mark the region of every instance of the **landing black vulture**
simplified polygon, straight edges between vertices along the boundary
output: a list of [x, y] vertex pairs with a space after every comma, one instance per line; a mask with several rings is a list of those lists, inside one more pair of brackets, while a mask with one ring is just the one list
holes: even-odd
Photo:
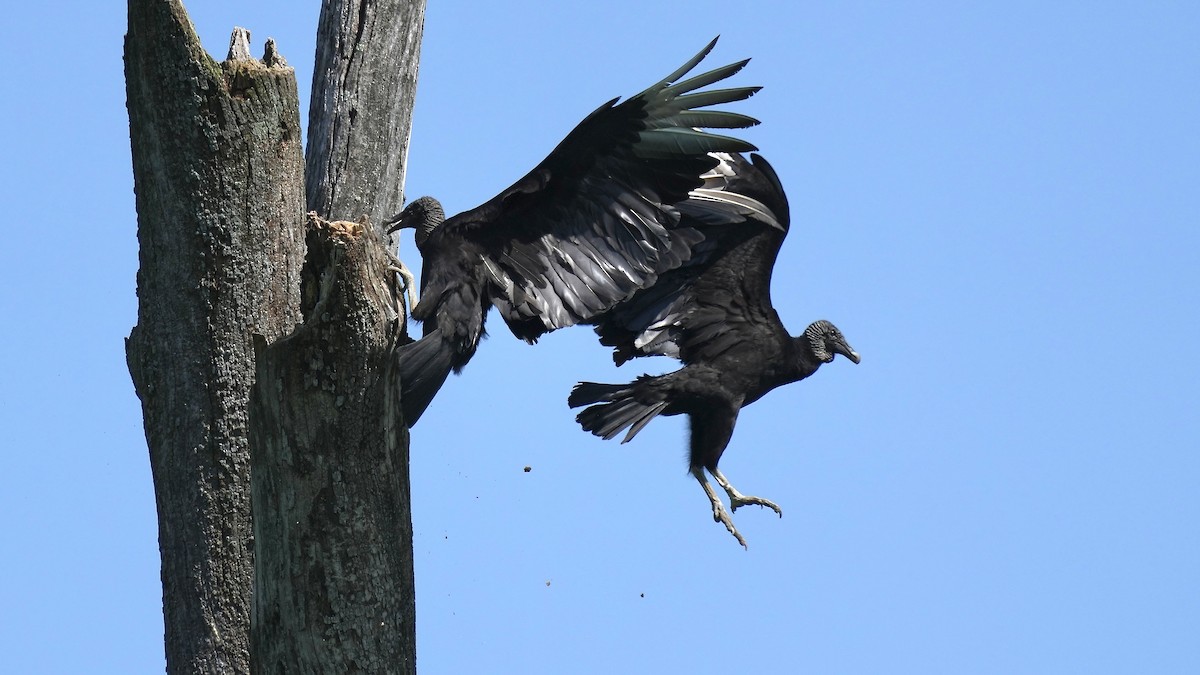
[[416, 200], [388, 222], [389, 232], [411, 226], [423, 260], [420, 298], [410, 315], [423, 323], [423, 339], [398, 349], [403, 411], [410, 427], [417, 421], [450, 372], [459, 372], [473, 355], [483, 335], [487, 312], [495, 304], [514, 335], [531, 343], [546, 332], [591, 319], [690, 258], [692, 247], [704, 238], [693, 229], [679, 226], [680, 216], [674, 205], [702, 184], [701, 176], [718, 163], [709, 153], [752, 150], [754, 146], [742, 140], [706, 132], [702, 128], [742, 129], [758, 122], [741, 114], [700, 108], [747, 99], [760, 87], [700, 90], [740, 71], [748, 59], [680, 81], [714, 48], [715, 38], [697, 55], [661, 81], [619, 104], [614, 98], [586, 117], [538, 166], [506, 190], [480, 206], [447, 219], [438, 201], [426, 196]]
[[[602, 343], [613, 347], [617, 365], [637, 356], [664, 355], [680, 358], [685, 367], [661, 376], [643, 375], [630, 384], [617, 385], [580, 382], [567, 399], [571, 408], [592, 404], [576, 417], [584, 429], [608, 440], [628, 428], [624, 443], [631, 439], [657, 415], [688, 414], [690, 422], [690, 470], [710, 499], [713, 514], [743, 546], [747, 545], [704, 475], [706, 469], [729, 495], [732, 510], [747, 504], [765, 505], [781, 515], [780, 507], [767, 499], [739, 494], [717, 467], [732, 434], [739, 410], [778, 386], [804, 379], [839, 353], [857, 364], [860, 358], [833, 324], [823, 320], [810, 324], [800, 337], [789, 336], [770, 300], [771, 273], [789, 224], [788, 201], [776, 173], [764, 159], [754, 154], [751, 162], [736, 154], [725, 156], [690, 199], [677, 205], [686, 224], [693, 224], [708, 235], [689, 260], [594, 321]], [[740, 217], [749, 221], [743, 226], [704, 230], [703, 223], [723, 222]]]

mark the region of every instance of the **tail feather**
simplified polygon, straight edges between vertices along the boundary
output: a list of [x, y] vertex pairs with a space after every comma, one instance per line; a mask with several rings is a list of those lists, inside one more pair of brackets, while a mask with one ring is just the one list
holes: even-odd
[[402, 389], [401, 398], [401, 405], [406, 423], [409, 428], [413, 427], [446, 380], [452, 368], [454, 353], [453, 348], [442, 339], [439, 331], [435, 329], [419, 340], [403, 346], [397, 350], [398, 370]]
[[642, 378], [633, 383], [618, 385], [582, 382], [575, 386], [568, 398], [568, 403], [572, 408], [593, 404], [578, 414], [576, 418], [584, 430], [608, 440], [616, 436], [624, 429], [630, 428], [622, 443], [628, 442], [655, 417], [664, 411], [669, 403], [665, 400], [647, 403], [637, 399], [634, 387]]

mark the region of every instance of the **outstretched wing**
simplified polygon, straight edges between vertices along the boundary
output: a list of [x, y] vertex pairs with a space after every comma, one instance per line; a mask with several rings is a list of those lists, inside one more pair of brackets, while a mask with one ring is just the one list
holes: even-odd
[[459, 240], [481, 252], [492, 300], [516, 336], [533, 341], [543, 333], [593, 318], [688, 259], [702, 237], [693, 230], [679, 227], [680, 215], [674, 206], [702, 183], [700, 176], [717, 164], [708, 153], [753, 150], [746, 141], [700, 130], [704, 128], [745, 128], [758, 121], [737, 113], [699, 109], [749, 98], [759, 87], [702, 90], [738, 72], [748, 61], [741, 61], [681, 81], [714, 47], [715, 39], [697, 55], [661, 81], [621, 103], [611, 100], [586, 117], [536, 168], [499, 195], [480, 206], [449, 219], [430, 236]]
[[[736, 155], [719, 155], [720, 163], [706, 175], [703, 187], [693, 191], [689, 199], [677, 205], [685, 224], [705, 233], [705, 241], [694, 247], [693, 256], [680, 267], [662, 274], [653, 285], [643, 289], [594, 322], [602, 344], [614, 347], [614, 360], [618, 365], [637, 356], [664, 355], [679, 358], [685, 363], [713, 361], [733, 346], [762, 338], [775, 340], [783, 329], [770, 302], [771, 271], [790, 222], [786, 196], [774, 170], [761, 156], [752, 155], [753, 163]], [[734, 228], [727, 225], [739, 222], [745, 223]]]

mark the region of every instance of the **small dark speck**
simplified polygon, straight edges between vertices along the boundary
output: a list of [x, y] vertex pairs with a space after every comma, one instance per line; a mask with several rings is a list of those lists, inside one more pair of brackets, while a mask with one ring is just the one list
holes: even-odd
[[548, 579], [545, 583], [545, 584], [548, 588], [551, 584], [551, 581], [549, 580]]
[[642, 593], [640, 595], [641, 598], [644, 598], [646, 594]]
[[527, 473], [531, 472], [532, 469], [531, 466], [526, 465], [523, 469], [524, 472]]

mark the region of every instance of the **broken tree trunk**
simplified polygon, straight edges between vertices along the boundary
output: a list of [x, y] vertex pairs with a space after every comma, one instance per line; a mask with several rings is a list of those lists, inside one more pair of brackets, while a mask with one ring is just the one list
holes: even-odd
[[377, 228], [384, 217], [400, 209], [425, 5], [423, 0], [328, 0], [322, 5], [309, 127], [307, 192], [309, 209], [320, 216], [353, 219], [368, 216], [364, 227], [310, 217], [304, 280], [304, 325], [292, 336], [261, 351], [251, 419], [257, 578], [252, 633], [253, 668], [258, 673], [313, 672], [415, 673], [415, 610], [407, 430], [399, 405], [399, 383], [393, 368], [392, 349], [403, 337], [403, 308], [393, 304], [397, 291], [386, 237]]
[[260, 353], [251, 416], [251, 434], [257, 578], [252, 633], [253, 664], [255, 673], [336, 672], [414, 672], [415, 620], [411, 518], [408, 475], [408, 435], [401, 411], [393, 348], [401, 335], [400, 308], [392, 306], [397, 290], [382, 237], [372, 228], [345, 222], [326, 223], [310, 213], [309, 252], [303, 274], [305, 325]]
[[130, 0], [125, 59], [140, 250], [138, 322], [127, 342], [127, 360], [143, 410], [158, 507], [167, 667], [171, 673], [243, 673], [249, 671], [249, 629], [253, 573], [247, 402], [254, 375], [253, 333], [275, 340], [300, 321], [299, 281], [304, 251], [303, 188], [298, 107], [294, 74], [270, 47], [262, 62], [240, 52], [218, 65], [202, 48], [180, 2]]
[[[415, 640], [407, 440], [388, 354], [404, 327], [383, 237], [373, 230], [305, 220], [295, 77], [270, 44], [262, 62], [249, 58], [246, 35], [236, 33], [229, 60], [218, 65], [204, 53], [179, 0], [130, 0], [126, 64], [141, 252], [138, 323], [127, 343], [128, 362], [143, 408], [159, 511], [168, 673], [415, 672]], [[330, 141], [323, 146], [328, 195], [357, 195], [347, 206], [332, 196], [320, 207], [326, 211], [345, 208], [375, 214], [399, 210], [424, 1], [328, 0], [323, 4], [319, 53], [333, 49], [349, 67], [319, 70], [314, 93], [333, 87], [335, 105], [323, 111], [324, 125], [375, 137], [371, 143]], [[357, 87], [353, 97], [320, 80], [339, 77]], [[405, 73], [397, 90], [371, 82]], [[405, 30], [382, 30], [390, 22], [403, 23]]]

